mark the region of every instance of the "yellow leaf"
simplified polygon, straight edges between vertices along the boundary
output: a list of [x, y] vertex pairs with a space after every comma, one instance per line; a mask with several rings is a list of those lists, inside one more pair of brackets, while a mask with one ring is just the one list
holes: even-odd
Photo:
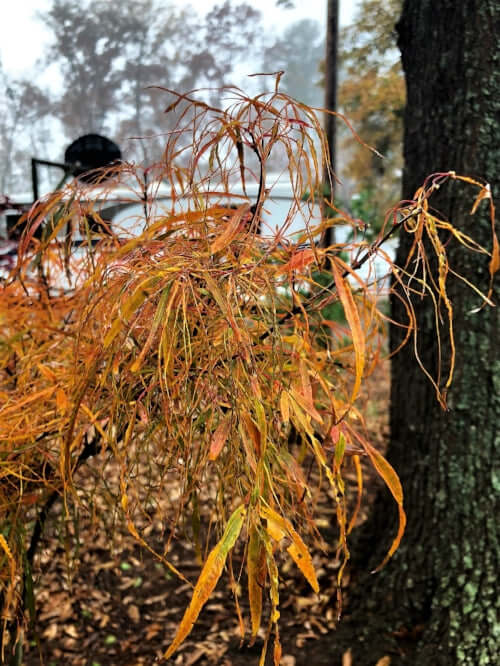
[[296, 390], [293, 387], [290, 391], [291, 395], [302, 408], [306, 413], [319, 423], [322, 424], [323, 422], [323, 418], [316, 409], [312, 401], [309, 401], [307, 397], [300, 393]]
[[110, 346], [114, 339], [118, 334], [120, 330], [126, 323], [132, 314], [136, 312], [143, 304], [145, 300], [149, 297], [148, 289], [155, 286], [159, 279], [157, 275], [148, 278], [139, 284], [132, 294], [124, 303], [121, 308], [121, 316], [117, 315], [104, 339], [103, 344], [105, 349]]
[[268, 430], [265, 410], [261, 401], [254, 399], [253, 402], [255, 413], [257, 420], [257, 426], [260, 438], [260, 447], [257, 451], [258, 456], [264, 455], [266, 447], [267, 441], [267, 436]]
[[118, 334], [121, 328], [124, 323], [121, 319], [117, 317], [113, 322], [110, 329], [105, 337], [103, 342], [104, 348], [107, 348]]
[[394, 469], [386, 459], [373, 447], [367, 442], [362, 443], [371, 461], [378, 473], [386, 484], [398, 505], [399, 521], [398, 531], [388, 552], [381, 564], [376, 567], [375, 572], [380, 570], [392, 556], [398, 548], [406, 526], [406, 515], [403, 506], [403, 490], [398, 476]]
[[209, 460], [215, 461], [219, 455], [228, 437], [230, 431], [231, 425], [230, 415], [227, 415], [217, 427], [212, 437], [209, 453]]
[[194, 590], [191, 601], [183, 617], [173, 641], [164, 655], [165, 660], [169, 658], [178, 648], [189, 634], [200, 613], [203, 606], [209, 598], [219, 579], [223, 570], [228, 553], [234, 545], [241, 531], [246, 511], [245, 507], [241, 504], [233, 513], [229, 519], [222, 537], [210, 553], [204, 566]]
[[288, 396], [286, 391], [282, 391], [280, 398], [280, 408], [283, 420], [285, 424], [289, 424], [290, 410], [289, 401]]
[[158, 306], [152, 321], [148, 337], [141, 350], [138, 356], [132, 364], [130, 370], [135, 373], [140, 369], [152, 344], [157, 331], [161, 323], [168, 322], [173, 305], [176, 298], [179, 287], [179, 283], [175, 282], [172, 288], [170, 284], [164, 289], [159, 300]]
[[357, 495], [356, 504], [347, 529], [347, 534], [350, 534], [356, 523], [357, 518], [361, 505], [362, 496], [363, 488], [363, 481], [362, 470], [360, 462], [360, 456], [355, 454], [353, 457], [353, 461], [355, 466], [356, 471], [357, 485]]
[[13, 561], [14, 558], [5, 538], [1, 533], [0, 536], [0, 544], [2, 547], [7, 556], [10, 561]]
[[388, 487], [397, 503], [402, 505], [403, 501], [403, 489], [399, 478], [395, 470], [379, 451], [378, 451], [366, 441], [363, 443], [366, 451], [369, 456], [372, 463], [381, 477]]
[[338, 295], [344, 309], [345, 315], [351, 331], [352, 338], [355, 354], [355, 382], [352, 394], [352, 400], [355, 400], [358, 394], [364, 369], [365, 357], [365, 340], [361, 325], [358, 311], [349, 286], [346, 282], [339, 270], [334, 260], [332, 263], [332, 270]]
[[45, 366], [40, 363], [41, 364], [37, 364], [37, 366], [41, 374], [47, 379], [55, 383], [57, 381], [57, 377], [55, 373], [50, 369], [46, 366]]
[[335, 471], [339, 471], [343, 461], [345, 451], [346, 441], [344, 435], [340, 433], [338, 440], [335, 446], [334, 460], [335, 466]]
[[278, 609], [279, 605], [279, 578], [278, 569], [275, 561], [271, 544], [269, 540], [265, 540], [267, 567], [269, 575], [270, 585], [269, 591], [272, 609], [270, 620], [275, 623], [279, 620], [280, 614]]
[[[261, 507], [261, 516], [267, 520], [268, 524], [267, 528], [269, 533], [278, 541], [282, 538], [284, 532], [290, 537], [292, 543], [287, 550], [298, 567], [315, 592], [319, 592], [319, 587], [313, 565], [311, 556], [305, 544], [300, 536], [296, 531], [290, 521], [277, 513], [269, 507]], [[277, 536], [281, 534], [277, 540], [272, 532], [275, 532]]]
[[271, 515], [265, 517], [267, 522], [266, 529], [268, 533], [275, 541], [280, 542], [284, 538], [286, 534], [286, 530], [278, 523], [274, 519]]
[[[155, 557], [159, 559], [168, 569], [184, 582], [189, 585], [191, 584], [171, 563], [158, 553], [141, 537], [132, 521], [129, 518], [127, 521], [127, 527], [132, 536], [146, 549]], [[128, 505], [128, 498], [126, 503]], [[123, 502], [123, 495], [122, 500]]]
[[296, 419], [296, 424], [305, 432], [311, 436], [313, 435], [313, 430], [311, 426], [310, 422], [306, 416], [298, 400], [290, 400], [290, 406]]

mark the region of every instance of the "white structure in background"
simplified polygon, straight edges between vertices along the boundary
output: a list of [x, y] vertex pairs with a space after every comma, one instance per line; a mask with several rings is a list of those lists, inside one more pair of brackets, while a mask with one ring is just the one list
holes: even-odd
[[[145, 194], [133, 186], [127, 187], [122, 184], [113, 187], [109, 182], [102, 185], [78, 185], [79, 192], [88, 192], [88, 200], [103, 219], [109, 222], [113, 231], [119, 236], [131, 237], [141, 232], [147, 224], [173, 213], [180, 213], [193, 208], [194, 193], [180, 194], [173, 200], [171, 188], [162, 182], [151, 182]], [[275, 238], [279, 234], [282, 243], [313, 240], [305, 228], [313, 228], [321, 222], [319, 205], [304, 201], [299, 201], [294, 197], [292, 185], [288, 179], [278, 174], [268, 174], [266, 182], [271, 189], [264, 203], [261, 231], [262, 238]], [[247, 202], [254, 204], [257, 199], [259, 187], [257, 182], [248, 182], [244, 191], [241, 183], [234, 184], [229, 196], [216, 187], [209, 192], [200, 192], [198, 196], [205, 201], [207, 206], [219, 204], [226, 205], [240, 205]], [[18, 210], [11, 208], [0, 213], [0, 275], [14, 263], [17, 244], [15, 240], [9, 238], [9, 229], [19, 214]], [[371, 273], [367, 262], [359, 271], [360, 277], [372, 279], [387, 274], [387, 262], [382, 257], [376, 258]], [[338, 226], [335, 231], [336, 241], [340, 243], [346, 241], [351, 230], [349, 226]], [[11, 198], [28, 210], [31, 203], [31, 194], [21, 194]], [[388, 255], [393, 259], [395, 247], [393, 241], [384, 248]], [[76, 243], [83, 239], [76, 234]]]

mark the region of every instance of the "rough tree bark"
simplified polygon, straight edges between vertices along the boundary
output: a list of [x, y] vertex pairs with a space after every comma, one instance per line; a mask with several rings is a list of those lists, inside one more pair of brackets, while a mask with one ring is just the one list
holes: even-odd
[[[450, 292], [454, 305], [454, 324], [458, 354], [454, 382], [448, 397], [449, 411], [443, 412], [436, 402], [434, 389], [416, 365], [411, 344], [392, 361], [391, 438], [387, 456], [402, 478], [409, 523], [402, 547], [392, 563], [361, 592], [371, 600], [362, 604], [388, 620], [384, 629], [407, 663], [417, 666], [433, 664], [482, 666], [498, 664], [500, 628], [498, 581], [500, 541], [497, 525], [499, 511], [500, 405], [500, 361], [499, 308], [485, 308], [475, 315], [470, 312], [479, 305], [477, 295], [456, 279]], [[403, 196], [411, 197], [429, 173], [451, 170], [489, 181], [497, 201], [500, 194], [500, 4], [495, 0], [442, 0], [406, 0], [398, 27], [399, 41], [407, 85], [408, 98], [405, 118]], [[489, 247], [491, 231], [486, 204], [472, 218], [470, 193], [460, 186], [446, 186], [433, 201], [439, 212], [484, 245]], [[488, 288], [488, 260], [482, 255], [466, 253], [451, 242], [448, 248], [451, 266], [487, 292]], [[435, 369], [438, 364], [432, 303], [427, 298], [418, 303], [419, 351], [426, 366]], [[368, 533], [374, 541], [386, 534], [389, 498], [379, 498]], [[405, 320], [400, 303], [393, 301], [395, 319]], [[400, 262], [409, 248], [403, 238], [398, 254]], [[390, 340], [396, 346], [402, 332], [394, 327]], [[498, 281], [492, 299], [500, 304]]]
[[[326, 662], [321, 650], [315, 664], [340, 663], [339, 657], [350, 646], [355, 666], [374, 666], [383, 655], [391, 656], [391, 665], [434, 666], [491, 666], [498, 664], [500, 629], [500, 598], [498, 587], [500, 540], [498, 529], [500, 477], [500, 355], [498, 278], [492, 297], [498, 306], [471, 313], [480, 303], [477, 296], [456, 278], [450, 291], [453, 302], [457, 357], [454, 383], [448, 395], [448, 412], [438, 407], [434, 389], [417, 366], [411, 344], [392, 361], [391, 436], [387, 456], [401, 477], [409, 523], [400, 549], [380, 574], [363, 576], [349, 593], [352, 598], [344, 622], [329, 640], [330, 654]], [[398, 31], [408, 95], [405, 121], [403, 195], [410, 198], [428, 174], [450, 170], [489, 181], [498, 203], [500, 195], [500, 5], [497, 0], [441, 0], [405, 0]], [[472, 193], [462, 186], [448, 184], [431, 199], [441, 214], [486, 246], [491, 247], [491, 231], [487, 204], [483, 202], [474, 216], [470, 215]], [[392, 498], [381, 492], [359, 542], [355, 546], [360, 571], [368, 571], [381, 561], [396, 521]], [[417, 303], [419, 352], [426, 366], [435, 370], [438, 364], [432, 303], [427, 298]], [[452, 267], [487, 292], [489, 280], [487, 257], [462, 251], [451, 241], [447, 247]], [[397, 320], [405, 320], [403, 308], [394, 299], [393, 312]], [[395, 327], [390, 336], [393, 347], [399, 342], [401, 333]], [[409, 248], [403, 238], [398, 254], [399, 263]]]

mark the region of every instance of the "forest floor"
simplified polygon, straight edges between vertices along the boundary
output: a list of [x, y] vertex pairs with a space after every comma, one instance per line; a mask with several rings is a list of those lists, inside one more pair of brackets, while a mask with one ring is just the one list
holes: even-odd
[[[36, 600], [37, 618], [35, 630], [28, 635], [23, 662], [27, 666], [134, 666], [156, 664], [169, 645], [191, 596], [191, 586], [175, 578], [148, 552], [140, 548], [125, 528], [114, 529], [112, 535], [97, 531], [83, 516], [79, 521], [77, 567], [69, 568], [70, 559], [64, 540], [53, 533], [44, 540], [35, 568], [37, 592]], [[313, 666], [320, 662], [310, 658], [318, 638], [334, 631], [337, 624], [337, 600], [336, 577], [340, 564], [335, 555], [335, 508], [331, 502], [320, 503], [317, 524], [326, 543], [326, 549], [315, 549], [314, 562], [320, 586], [320, 594], [314, 594], [296, 567], [284, 558], [280, 572], [280, 631], [283, 647], [282, 666]], [[248, 607], [245, 603], [245, 589], [241, 590], [240, 604], [247, 623], [247, 636], [242, 642], [233, 596], [227, 577], [223, 576], [212, 596], [203, 609], [192, 632], [169, 662], [178, 666], [238, 666], [258, 664], [263, 642], [264, 630], [252, 647], [248, 646]], [[388, 432], [389, 363], [385, 362], [365, 384], [361, 407], [366, 417], [370, 441], [382, 451], [386, 447]], [[178, 540], [168, 556], [190, 581], [196, 582], [200, 569], [192, 544]], [[358, 522], [365, 519], [378, 485], [374, 472], [364, 463], [365, 472], [362, 509]], [[355, 469], [353, 464], [345, 472], [351, 501], [356, 495]], [[344, 605], [348, 597], [350, 573], [348, 569], [343, 579]], [[346, 651], [340, 663], [331, 666], [352, 666], [351, 654]], [[238, 572], [239, 562], [235, 556], [234, 571]], [[271, 664], [272, 638], [267, 661]], [[154, 524], [149, 537], [155, 541]], [[320, 663], [329, 663], [326, 653]], [[391, 663], [383, 659], [379, 666]]]

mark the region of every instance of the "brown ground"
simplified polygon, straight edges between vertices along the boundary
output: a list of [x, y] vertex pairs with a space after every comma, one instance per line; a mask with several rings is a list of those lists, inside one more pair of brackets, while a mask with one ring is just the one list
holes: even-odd
[[[27, 666], [38, 666], [41, 662], [48, 666], [133, 666], [153, 664], [161, 657], [173, 637], [177, 625], [190, 599], [190, 586], [181, 583], [148, 553], [141, 550], [127, 532], [114, 530], [112, 540], [104, 533], [97, 533], [82, 519], [79, 525], [79, 568], [68, 572], [64, 541], [53, 534], [44, 542], [37, 564], [37, 643], [32, 632], [26, 645], [23, 663]], [[280, 594], [281, 602], [280, 632], [283, 644], [282, 666], [316, 665], [307, 659], [317, 638], [334, 630], [336, 623], [336, 596], [335, 577], [339, 566], [332, 544], [324, 553], [317, 549], [314, 559], [321, 590], [319, 596], [313, 593], [293, 563], [283, 560]], [[170, 662], [179, 666], [208, 665], [235, 666], [258, 664], [263, 637], [251, 648], [246, 640], [240, 649], [240, 638], [233, 597], [227, 578], [223, 576], [212, 597], [203, 610], [191, 634]], [[368, 381], [365, 406], [372, 442], [384, 449], [387, 432], [388, 369], [387, 365]], [[194, 583], [201, 569], [190, 544], [177, 542], [170, 559]], [[318, 522], [326, 540], [334, 543], [335, 537], [329, 539], [328, 523], [334, 518], [334, 508], [326, 502], [322, 507]], [[365, 479], [363, 520], [377, 483], [372, 471], [368, 471]], [[248, 624], [248, 615], [243, 588], [241, 598], [242, 609]], [[338, 666], [352, 666], [347, 652]], [[354, 469], [349, 467], [346, 476], [354, 479]], [[149, 537], [154, 541], [155, 535], [153, 526]], [[238, 571], [239, 564], [235, 557], [234, 570]], [[348, 571], [343, 582], [349, 583]], [[387, 660], [378, 666], [387, 666]]]

